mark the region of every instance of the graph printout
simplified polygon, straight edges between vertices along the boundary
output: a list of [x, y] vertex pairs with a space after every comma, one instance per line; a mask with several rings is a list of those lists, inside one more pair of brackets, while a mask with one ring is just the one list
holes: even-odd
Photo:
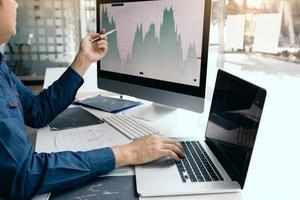
[[104, 28], [107, 32], [116, 28], [118, 30], [108, 36], [109, 48], [108, 54], [101, 62], [101, 70], [142, 77], [195, 86], [199, 86], [200, 80], [202, 44], [204, 16], [204, 0], [189, 0], [189, 4], [182, 0], [161, 0], [159, 1], [127, 2], [115, 4], [101, 4], [100, 8], [100, 19], [101, 23], [100, 28]]

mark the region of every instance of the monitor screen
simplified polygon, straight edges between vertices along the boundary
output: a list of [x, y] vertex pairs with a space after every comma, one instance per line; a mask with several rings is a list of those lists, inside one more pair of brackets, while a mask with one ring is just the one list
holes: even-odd
[[[114, 81], [131, 84], [126, 86], [138, 85], [146, 88], [157, 89], [161, 92], [163, 91], [186, 95], [198, 98], [204, 98], [205, 92], [209, 26], [210, 14], [210, 0], [189, 0], [188, 2], [180, 0], [116, 1], [108, 0], [97, 0], [97, 31], [104, 29], [108, 31], [116, 29], [118, 30], [108, 36], [109, 49], [107, 55], [98, 64], [98, 86], [101, 88], [105, 87], [105, 83], [101, 85], [101, 80], [114, 80]], [[123, 92], [127, 95], [127, 90]]]
[[248, 169], [256, 137], [266, 95], [266, 91], [263, 89], [246, 81], [232, 75], [224, 71], [219, 70], [217, 78], [207, 126], [206, 133], [206, 141], [209, 146], [231, 178], [240, 183], [241, 187], [243, 187]]

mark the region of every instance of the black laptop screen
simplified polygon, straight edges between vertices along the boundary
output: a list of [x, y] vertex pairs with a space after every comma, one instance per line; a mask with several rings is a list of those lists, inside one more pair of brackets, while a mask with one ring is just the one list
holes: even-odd
[[265, 90], [219, 69], [218, 73], [209, 116], [206, 133], [206, 142], [223, 166], [226, 171], [233, 180], [238, 181], [243, 189], [254, 145], [259, 124], [265, 99], [266, 94]]

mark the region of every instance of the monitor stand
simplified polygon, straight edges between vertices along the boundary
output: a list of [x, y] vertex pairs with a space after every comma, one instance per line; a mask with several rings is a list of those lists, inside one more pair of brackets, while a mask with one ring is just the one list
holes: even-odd
[[144, 104], [141, 106], [137, 107], [133, 109], [128, 110], [126, 113], [134, 117], [135, 117], [151, 122], [159, 119], [176, 111], [176, 108], [159, 104], [155, 103], [150, 103], [152, 104]]

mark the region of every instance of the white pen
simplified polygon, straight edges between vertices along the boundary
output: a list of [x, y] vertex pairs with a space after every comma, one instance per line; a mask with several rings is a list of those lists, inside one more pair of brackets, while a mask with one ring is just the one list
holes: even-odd
[[[110, 31], [103, 34], [103, 35], [107, 36], [116, 31], [118, 30], [116, 29], [114, 29]], [[100, 40], [101, 40], [101, 36], [95, 38], [89, 41], [92, 43]]]

